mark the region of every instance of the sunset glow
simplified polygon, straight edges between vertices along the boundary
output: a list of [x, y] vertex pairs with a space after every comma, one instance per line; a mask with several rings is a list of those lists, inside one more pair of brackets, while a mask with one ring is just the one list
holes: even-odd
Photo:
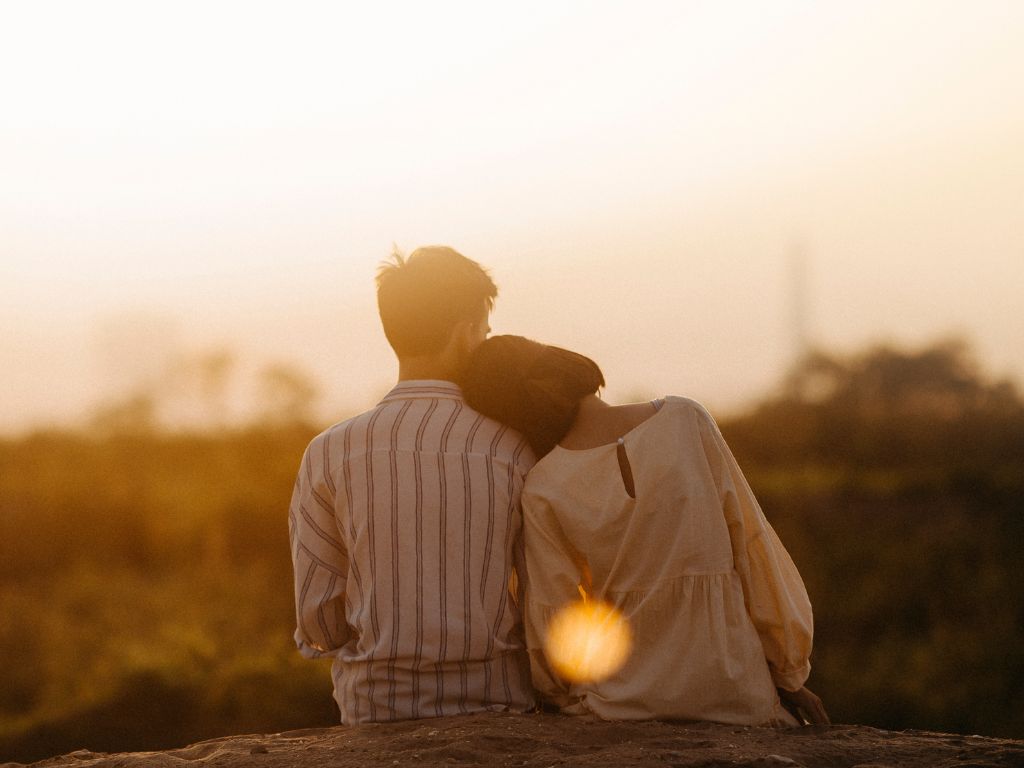
[[[1024, 380], [1024, 328], [1018, 320], [1024, 277], [1024, 102], [1011, 89], [1024, 80], [1024, 4], [993, 1], [978, 3], [521, 3], [512, 8], [482, 4], [300, 4], [65, 2], [7, 4], [0, 18], [0, 75], [4, 96], [0, 135], [0, 366], [5, 372], [0, 431], [17, 431], [48, 423], [81, 424], [99, 404], [172, 378], [187, 361], [228, 350], [237, 361], [238, 392], [265, 366], [282, 363], [307, 372], [321, 387], [317, 416], [326, 422], [375, 402], [395, 376], [395, 363], [379, 329], [372, 292], [374, 270], [391, 248], [446, 242], [491, 268], [501, 290], [492, 327], [580, 349], [602, 363], [612, 397], [683, 392], [718, 408], [736, 409], [775, 385], [793, 356], [791, 261], [797, 249], [806, 255], [805, 326], [814, 342], [842, 350], [883, 338], [915, 345], [949, 333], [967, 336], [994, 371]], [[142, 355], [108, 356], [151, 328], [166, 329]], [[242, 394], [230, 401], [229, 420], [251, 417], [256, 406]]]

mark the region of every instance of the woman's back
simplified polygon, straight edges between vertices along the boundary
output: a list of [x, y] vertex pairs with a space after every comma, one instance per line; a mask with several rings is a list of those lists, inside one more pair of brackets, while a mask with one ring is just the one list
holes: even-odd
[[[745, 724], [795, 723], [779, 704], [766, 655], [773, 658], [781, 678], [804, 666], [810, 649], [810, 607], [799, 576], [753, 500], [711, 418], [697, 402], [670, 396], [656, 413], [652, 411], [617, 441], [586, 447], [588, 436], [578, 429], [540, 461], [527, 478], [523, 499], [528, 582], [526, 619], [535, 686], [569, 712], [590, 711], [604, 717], [706, 719]], [[604, 682], [569, 686], [552, 676], [541, 651], [546, 624], [557, 609], [575, 597], [581, 582], [589, 594], [614, 604], [631, 621], [635, 647], [625, 666]], [[751, 599], [785, 603], [801, 616], [780, 618], [787, 627], [783, 633], [760, 632], [755, 625], [765, 608], [747, 609]]]
[[[541, 496], [557, 507], [558, 521], [570, 542], [586, 542], [586, 554], [595, 592], [649, 589], [652, 585], [689, 574], [718, 573], [732, 571], [732, 552], [723, 515], [708, 512], [720, 508], [715, 487], [703, 449], [690, 402], [672, 397], [663, 408], [623, 435], [621, 444], [614, 442], [586, 449], [555, 448], [526, 479], [527, 503]], [[628, 487], [632, 478], [633, 495]]]

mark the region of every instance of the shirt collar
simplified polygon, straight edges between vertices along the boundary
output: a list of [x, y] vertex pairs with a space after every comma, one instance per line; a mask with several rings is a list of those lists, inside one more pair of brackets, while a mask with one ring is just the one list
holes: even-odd
[[398, 383], [382, 400], [380, 404], [391, 402], [397, 400], [443, 398], [463, 401], [463, 396], [460, 387], [453, 382], [441, 380], [405, 380]]

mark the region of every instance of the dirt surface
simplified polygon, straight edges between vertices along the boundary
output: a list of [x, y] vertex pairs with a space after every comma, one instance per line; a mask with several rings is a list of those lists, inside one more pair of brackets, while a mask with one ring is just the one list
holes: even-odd
[[[482, 714], [460, 717], [347, 727], [299, 730], [269, 735], [246, 735], [209, 740], [183, 748], [158, 752], [103, 754], [83, 750], [31, 764], [38, 767], [104, 768], [236, 766], [240, 768], [353, 768], [367, 766], [416, 766], [427, 768], [456, 765], [541, 767], [556, 766], [677, 766], [681, 767], [744, 766], [767, 768], [787, 766], [865, 768], [880, 766], [913, 766], [975, 768], [986, 766], [1024, 767], [1024, 741], [918, 731], [891, 732], [864, 726], [835, 725], [779, 730], [702, 723], [610, 722], [553, 715]], [[9, 762], [0, 768], [22, 765]]]

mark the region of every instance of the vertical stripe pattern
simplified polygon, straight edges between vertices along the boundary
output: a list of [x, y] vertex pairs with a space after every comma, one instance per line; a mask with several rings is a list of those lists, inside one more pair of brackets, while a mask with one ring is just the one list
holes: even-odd
[[435, 381], [407, 381], [396, 386], [375, 409], [326, 430], [311, 442], [302, 460], [289, 512], [289, 529], [295, 574], [297, 646], [306, 657], [332, 657], [335, 692], [343, 724], [439, 716], [494, 709], [526, 710], [534, 703], [529, 683], [518, 672], [526, 661], [519, 600], [509, 595], [521, 542], [520, 491], [534, 458], [520, 435], [468, 408], [454, 383]]

